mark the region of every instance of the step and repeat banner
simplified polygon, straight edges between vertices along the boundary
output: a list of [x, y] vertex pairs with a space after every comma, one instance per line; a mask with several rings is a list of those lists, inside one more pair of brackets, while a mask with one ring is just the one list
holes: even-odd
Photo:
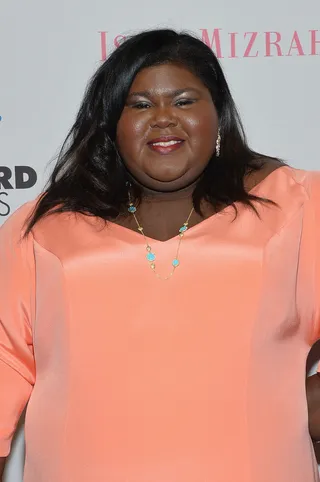
[[[308, 169], [320, 169], [320, 4], [319, 0], [269, 0], [263, 3], [252, 0], [199, 0], [190, 3], [183, 0], [155, 2], [140, 0], [105, 1], [101, 0], [58, 0], [45, 2], [41, 0], [0, 0], [0, 225], [23, 203], [34, 198], [42, 189], [54, 164], [55, 157], [73, 121], [89, 78], [125, 36], [149, 28], [171, 27], [195, 33], [213, 50], [220, 59], [241, 115], [251, 145], [255, 150], [283, 158], [293, 166]], [[22, 482], [24, 456], [23, 422], [17, 433], [5, 478], [5, 482]]]

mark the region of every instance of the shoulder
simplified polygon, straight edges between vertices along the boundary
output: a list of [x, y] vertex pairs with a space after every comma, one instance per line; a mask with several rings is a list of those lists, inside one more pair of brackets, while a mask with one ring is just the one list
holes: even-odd
[[276, 173], [275, 172], [275, 177], [283, 178], [288, 184], [288, 188], [290, 184], [293, 187], [300, 187], [303, 192], [304, 190], [308, 198], [315, 189], [319, 191], [320, 187], [320, 171], [312, 170], [308, 170], [294, 167], [287, 164], [282, 164], [275, 169]]
[[23, 204], [14, 211], [5, 221], [0, 227], [0, 242], [9, 239], [17, 241], [22, 239], [29, 219], [32, 215], [37, 203], [38, 199], [37, 198]]
[[[296, 168], [282, 162], [276, 169], [272, 170], [268, 174], [256, 187], [251, 193], [257, 195], [262, 198], [272, 201], [279, 209], [269, 209], [270, 205], [259, 207], [264, 211], [269, 212], [268, 216], [277, 220], [281, 219], [281, 223], [285, 223], [295, 215], [303, 206], [308, 210], [308, 206], [313, 209], [313, 205], [318, 203], [320, 207], [320, 172], [316, 171], [309, 171], [305, 169]], [[317, 201], [319, 198], [319, 203]]]
[[[272, 194], [276, 194], [277, 188], [277, 184], [281, 191], [285, 190], [289, 194], [290, 186], [300, 185], [303, 191], [304, 183], [307, 183], [309, 174], [306, 170], [295, 168], [280, 160], [271, 158], [262, 158], [257, 165], [257, 168], [250, 172], [245, 180], [245, 186], [248, 191], [256, 188], [256, 187], [265, 189], [267, 186], [273, 191]], [[271, 181], [270, 183], [263, 181]]]
[[315, 196], [320, 198], [320, 171], [304, 171], [305, 175], [304, 182], [304, 184], [308, 193], [311, 198]]
[[296, 197], [300, 199], [300, 203], [306, 206], [306, 208], [310, 207], [312, 211], [316, 212], [320, 214], [320, 171], [314, 170], [307, 170], [286, 166], [282, 169], [282, 173], [286, 177], [286, 181], [283, 184], [283, 197], [285, 197], [292, 203]]
[[285, 169], [287, 174], [294, 182], [302, 187], [305, 191], [306, 195], [309, 200], [320, 199], [320, 171], [316, 170], [308, 170], [291, 167], [287, 165]]

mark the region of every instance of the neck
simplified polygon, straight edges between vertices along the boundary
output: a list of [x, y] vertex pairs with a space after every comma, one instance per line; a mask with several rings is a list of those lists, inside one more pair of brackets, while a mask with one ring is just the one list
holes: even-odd
[[191, 198], [193, 194], [195, 188], [198, 182], [195, 182], [190, 185], [178, 190], [172, 191], [164, 191], [152, 190], [143, 186], [142, 189], [142, 196], [144, 200], [149, 201], [170, 201], [182, 199]]

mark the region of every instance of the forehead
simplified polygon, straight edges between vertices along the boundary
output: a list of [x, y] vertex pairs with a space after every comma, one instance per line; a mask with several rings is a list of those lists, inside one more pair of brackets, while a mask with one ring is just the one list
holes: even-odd
[[188, 88], [207, 89], [198, 77], [185, 67], [173, 64], [166, 64], [149, 67], [141, 70], [136, 76], [132, 84], [130, 91], [147, 90], [154, 90], [156, 91]]

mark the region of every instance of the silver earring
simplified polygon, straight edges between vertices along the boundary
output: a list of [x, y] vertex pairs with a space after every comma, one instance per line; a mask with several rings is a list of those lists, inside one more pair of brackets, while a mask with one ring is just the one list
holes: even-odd
[[218, 130], [218, 134], [216, 142], [216, 157], [219, 157], [220, 155], [221, 144], [221, 140], [220, 127]]

